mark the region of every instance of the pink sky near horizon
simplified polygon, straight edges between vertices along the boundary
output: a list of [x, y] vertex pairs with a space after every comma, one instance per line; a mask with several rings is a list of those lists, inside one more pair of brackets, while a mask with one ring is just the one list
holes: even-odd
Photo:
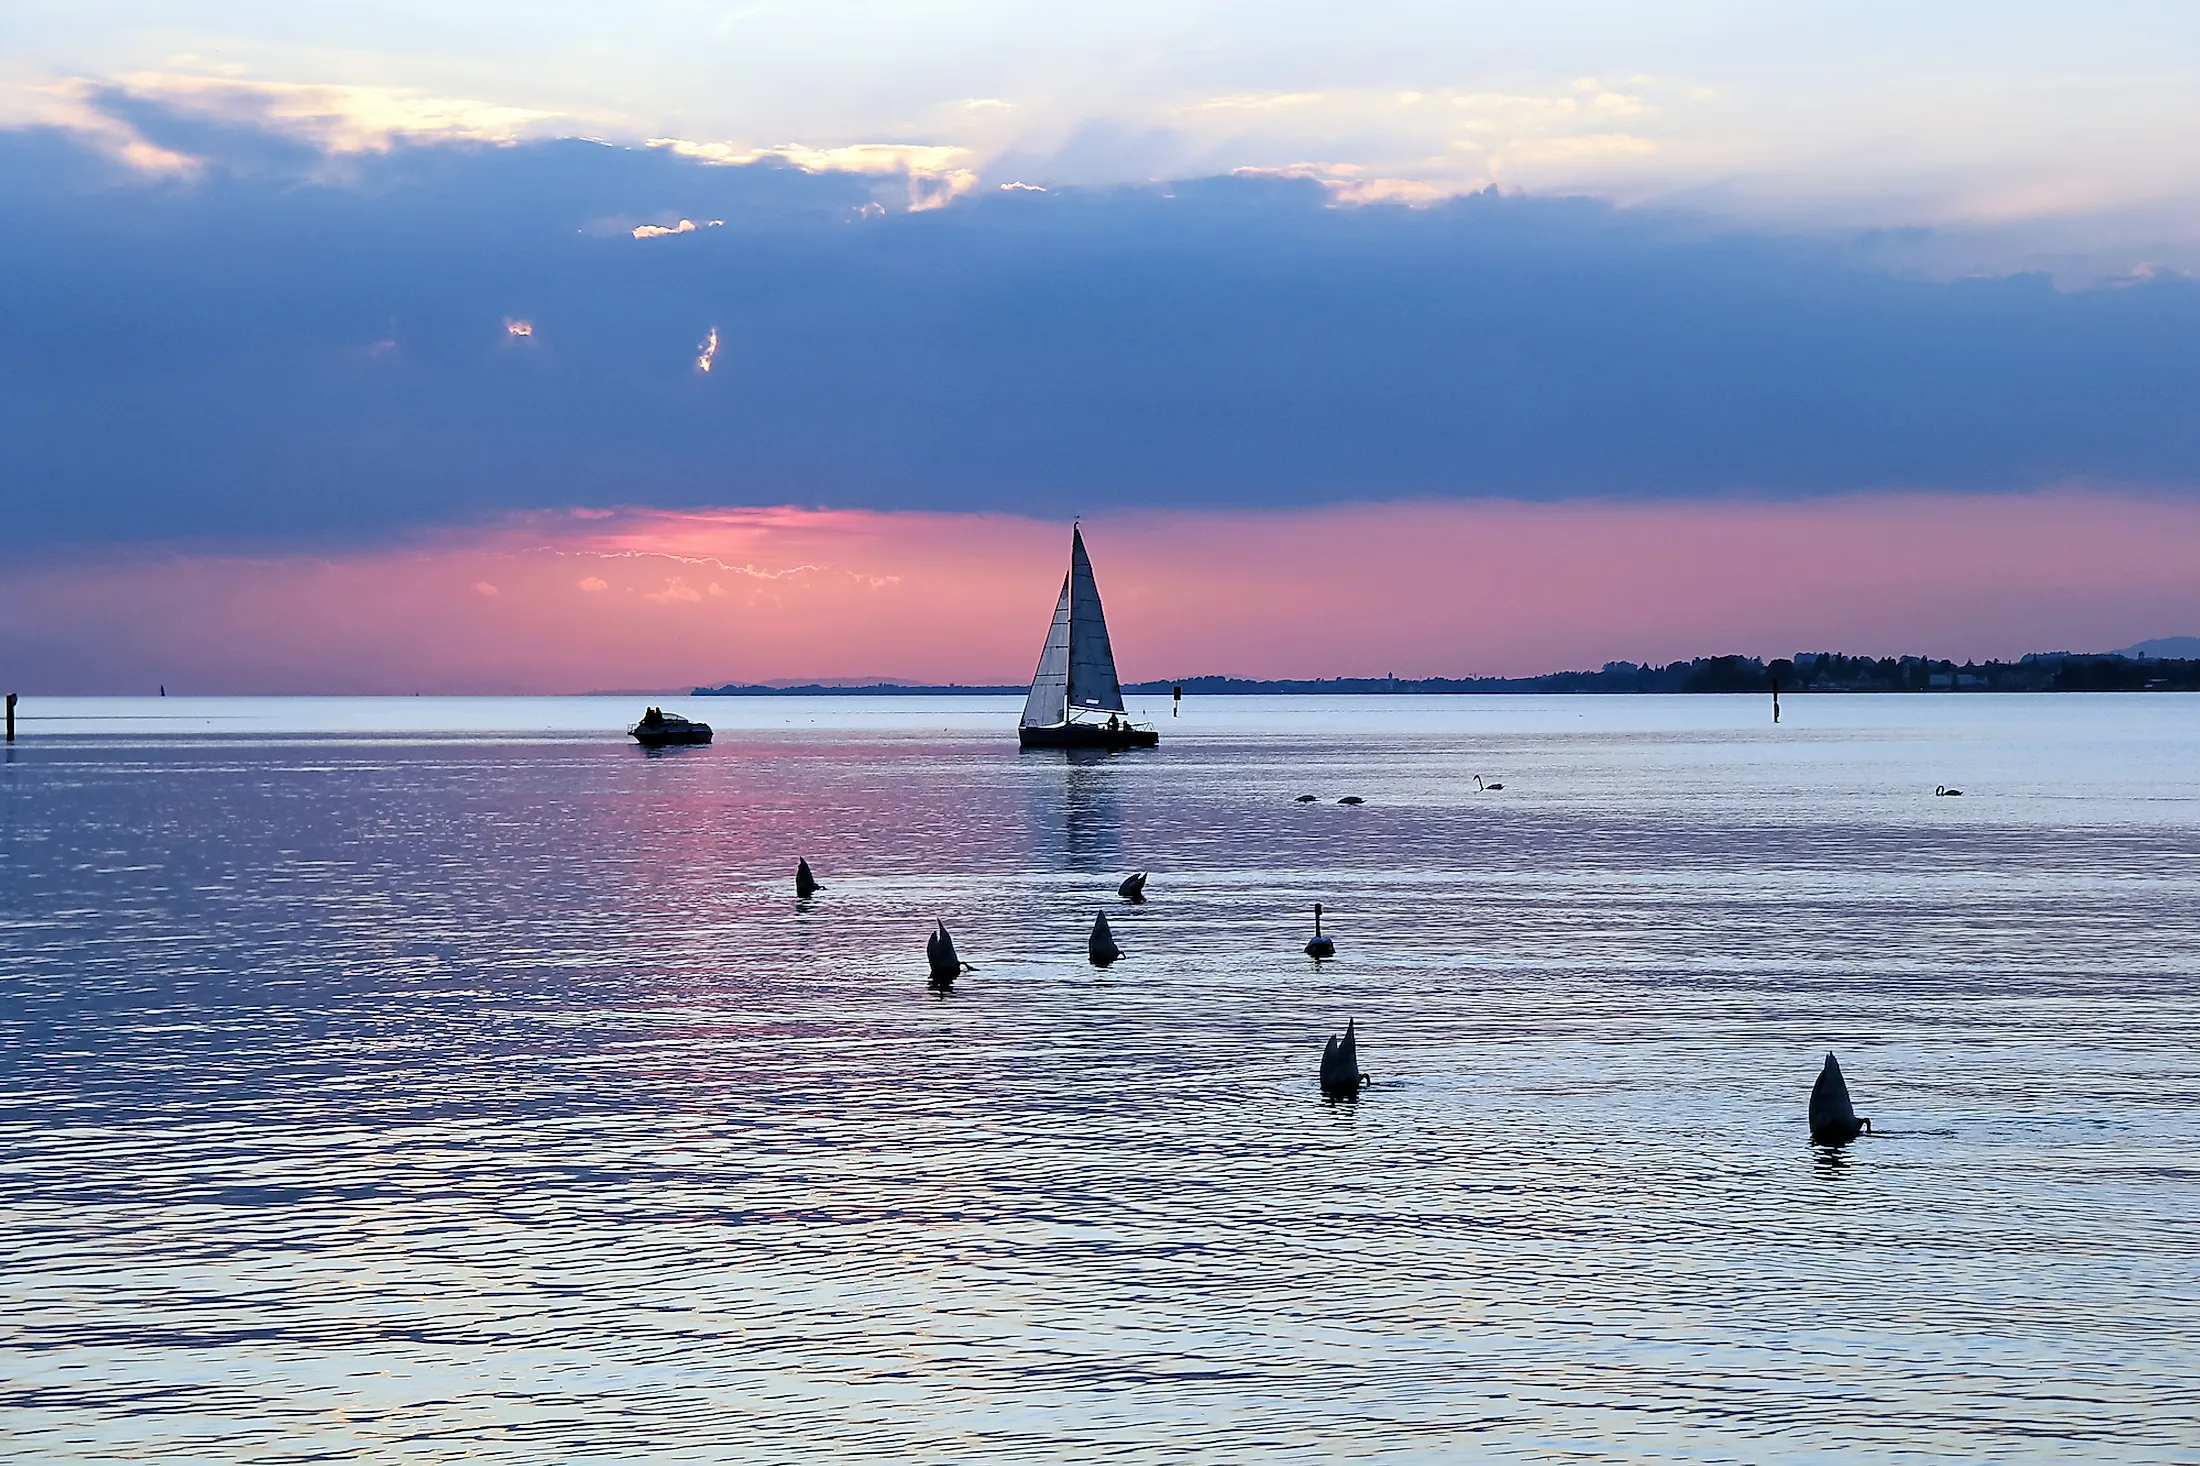
[[[2200, 628], [2200, 502], [2132, 493], [2067, 491], [2021, 496], [1886, 494], [1786, 502], [1401, 502], [1280, 511], [1140, 512], [1087, 520], [1086, 529], [1124, 678], [1507, 675], [1734, 652], [1771, 657], [1808, 649], [1986, 659], [2051, 649], [2100, 650]], [[1028, 679], [1064, 569], [1066, 525], [1009, 516], [772, 508], [685, 512], [638, 509], [526, 515], [407, 546], [318, 555], [104, 554], [17, 565], [0, 655], [11, 689], [26, 692], [368, 693], [569, 692], [798, 677], [1015, 684]]]

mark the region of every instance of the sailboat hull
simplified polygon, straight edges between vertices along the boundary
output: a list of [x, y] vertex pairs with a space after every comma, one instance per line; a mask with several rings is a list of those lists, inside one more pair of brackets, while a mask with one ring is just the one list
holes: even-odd
[[1114, 749], [1158, 746], [1159, 738], [1156, 730], [1133, 727], [1121, 727], [1112, 731], [1103, 726], [1080, 722], [1046, 726], [1020, 726], [1019, 739], [1021, 748], [1087, 748]]

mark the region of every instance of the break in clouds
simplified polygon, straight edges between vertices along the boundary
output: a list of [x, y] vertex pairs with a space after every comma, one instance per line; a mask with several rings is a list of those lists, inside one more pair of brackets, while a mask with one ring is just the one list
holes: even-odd
[[1930, 282], [1881, 268], [1872, 238], [1777, 236], [1581, 199], [1479, 194], [1421, 207], [1338, 207], [1317, 181], [1245, 176], [1107, 189], [982, 188], [948, 200], [916, 181], [577, 141], [408, 145], [336, 158], [265, 129], [193, 118], [119, 95], [103, 99], [151, 144], [207, 161], [193, 174], [134, 172], [59, 129], [0, 132], [0, 334], [0, 492], [19, 541], [260, 537], [363, 538], [527, 506], [801, 504], [1048, 514], [1159, 506], [1264, 506], [1415, 497], [1787, 497], [1894, 488], [1999, 492], [2098, 482], [2176, 488], [2200, 481], [2200, 285], [2171, 274], [2076, 291], [2032, 275]]

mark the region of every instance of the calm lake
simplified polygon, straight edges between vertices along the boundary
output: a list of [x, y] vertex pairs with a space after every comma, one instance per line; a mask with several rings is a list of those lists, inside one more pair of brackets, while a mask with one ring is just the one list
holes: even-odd
[[[719, 729], [712, 747], [647, 753], [622, 736], [644, 699], [31, 700], [0, 772], [0, 1456], [48, 1462], [1042, 1461], [1243, 1459], [2200, 1462], [2200, 696], [1793, 696], [1777, 729], [1760, 697], [1194, 699], [1151, 753], [1017, 753], [1014, 699], [672, 699]], [[1877, 1133], [1838, 1153], [1807, 1144], [1804, 1103], [1829, 1049]], [[1319, 1053], [1352, 1018], [1375, 1086], [1356, 1104], [1321, 1099]], [[942, 916], [974, 970], [945, 998], [926, 990], [923, 939]], [[1104, 909], [1127, 956], [1104, 974], [1085, 962], [1085, 931]], [[1339, 956], [1318, 968], [1301, 953], [1319, 899]], [[1134, 869], [1152, 872], [1144, 906], [1113, 894]], [[826, 888], [796, 905], [798, 855]]]

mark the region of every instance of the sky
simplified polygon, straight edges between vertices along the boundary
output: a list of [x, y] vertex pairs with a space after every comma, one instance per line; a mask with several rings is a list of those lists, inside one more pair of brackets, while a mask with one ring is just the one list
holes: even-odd
[[157, 5], [18, 1], [0, 14], [0, 575], [19, 610], [0, 626], [0, 677], [24, 691], [563, 691], [799, 676], [1019, 682], [1037, 656], [1073, 517], [1087, 524], [1125, 677], [1522, 674], [1614, 660], [1825, 649], [1986, 657], [2200, 631], [2200, 321], [2200, 17], [2189, 6], [1600, 4], [1116, 5], [1080, 11], [993, 3]]

